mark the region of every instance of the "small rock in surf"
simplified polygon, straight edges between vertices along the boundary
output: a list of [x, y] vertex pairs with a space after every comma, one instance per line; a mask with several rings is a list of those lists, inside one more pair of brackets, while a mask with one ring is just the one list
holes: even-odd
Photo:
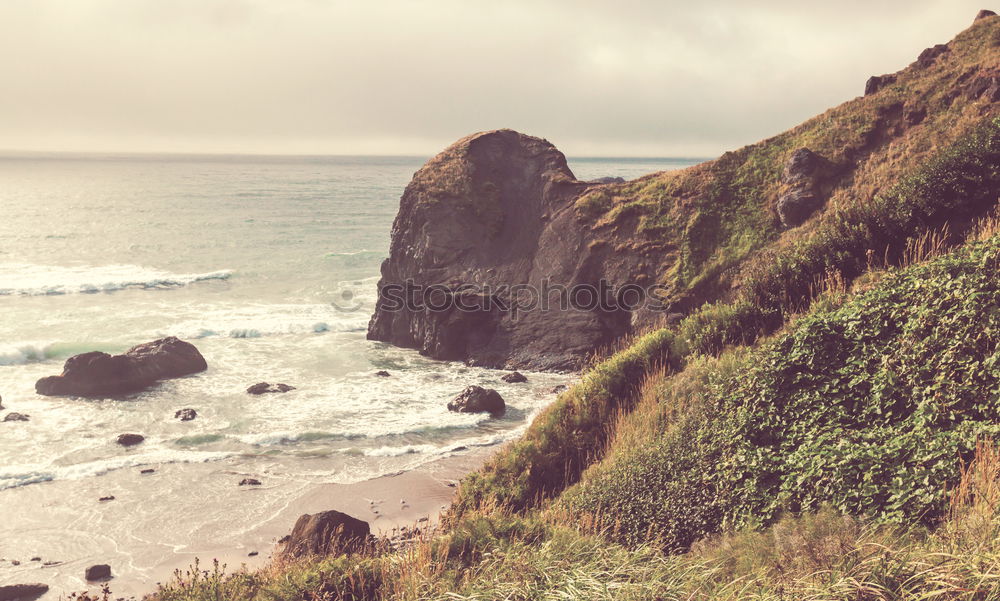
[[258, 395], [270, 393], [284, 393], [295, 389], [295, 387], [286, 384], [280, 383], [272, 385], [266, 382], [260, 382], [249, 387], [246, 392], [251, 395]]
[[196, 410], [188, 408], [178, 410], [175, 414], [175, 417], [181, 421], [189, 421], [194, 420], [197, 416]]
[[118, 435], [117, 444], [127, 447], [133, 446], [137, 445], [141, 443], [145, 440], [144, 436], [137, 434], [129, 433]]

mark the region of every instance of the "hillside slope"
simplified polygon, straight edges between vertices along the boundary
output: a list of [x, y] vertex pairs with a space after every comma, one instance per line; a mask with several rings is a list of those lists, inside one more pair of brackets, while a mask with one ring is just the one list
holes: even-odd
[[[945, 149], [966, 143], [998, 113], [1000, 94], [1000, 20], [987, 16], [946, 44], [926, 49], [910, 67], [870, 82], [868, 94], [843, 104], [784, 133], [688, 169], [654, 174], [621, 185], [576, 182], [561, 153], [546, 141], [507, 130], [481, 133], [461, 140], [423, 166], [405, 191], [394, 227], [390, 256], [383, 265], [379, 302], [369, 328], [369, 338], [416, 348], [431, 356], [497, 367], [568, 369], [580, 367], [593, 350], [696, 310], [704, 303], [779, 294], [782, 302], [803, 300], [812, 277], [831, 266], [856, 273], [861, 269], [829, 251], [859, 253], [862, 266], [867, 252], [890, 258], [917, 228], [950, 223], [957, 234], [995, 198], [955, 202], [940, 212], [929, 206], [851, 242], [856, 249], [817, 249], [830, 255], [813, 259], [827, 264], [799, 268], [781, 291], [759, 279], [789, 247], [830, 236], [830, 230], [868, 226], [887, 211], [880, 205], [910, 192], [899, 187], [904, 178], [927, 179]], [[556, 287], [597, 289], [605, 283], [609, 302], [599, 308], [578, 300], [565, 306], [534, 306], [512, 313], [503, 309], [523, 299], [518, 290], [539, 296]], [[437, 291], [444, 298], [459, 299], [465, 308], [394, 307], [389, 291], [410, 284]], [[639, 285], [652, 303], [621, 302], [620, 292]], [[981, 178], [977, 186], [996, 183]]]

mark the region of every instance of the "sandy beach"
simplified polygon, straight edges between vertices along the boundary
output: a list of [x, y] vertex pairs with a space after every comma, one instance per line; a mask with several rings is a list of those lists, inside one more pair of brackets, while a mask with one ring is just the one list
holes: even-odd
[[[155, 590], [157, 583], [168, 581], [176, 569], [184, 570], [198, 558], [204, 568], [217, 559], [231, 571], [243, 565], [252, 568], [266, 564], [280, 538], [289, 533], [299, 515], [331, 509], [339, 510], [369, 522], [374, 533], [389, 533], [400, 526], [432, 524], [451, 500], [461, 476], [479, 467], [498, 446], [459, 453], [408, 471], [351, 484], [294, 482], [256, 470], [262, 486], [239, 486], [248, 466], [220, 462], [201, 464], [169, 464], [155, 467], [155, 473], [143, 474], [137, 469], [118, 470], [96, 478], [51, 482], [0, 491], [0, 506], [7, 518], [0, 525], [0, 585], [33, 582], [48, 584], [51, 590], [40, 599], [54, 600], [74, 592], [100, 589], [84, 580], [84, 570], [92, 564], [110, 563], [114, 576], [109, 584], [115, 597], [140, 597]], [[239, 502], [219, 500], [232, 498], [231, 488], [239, 487]], [[115, 500], [98, 500], [113, 495]]]

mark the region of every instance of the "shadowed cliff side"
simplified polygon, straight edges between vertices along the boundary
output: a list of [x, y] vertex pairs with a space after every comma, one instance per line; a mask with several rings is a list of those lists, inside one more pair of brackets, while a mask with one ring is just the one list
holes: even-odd
[[[553, 293], [551, 307], [528, 307], [534, 293], [547, 285], [570, 287], [580, 284], [597, 286], [598, 279], [620, 271], [623, 281], [636, 270], [631, 263], [617, 270], [604, 265], [600, 249], [591, 244], [587, 230], [578, 226], [574, 203], [581, 193], [594, 185], [576, 181], [562, 153], [546, 141], [506, 129], [476, 134], [458, 141], [420, 169], [406, 189], [393, 227], [390, 257], [383, 263], [379, 302], [369, 327], [368, 338], [414, 348], [434, 358], [464, 360], [477, 365], [546, 369], [574, 369], [591, 350], [620, 336], [627, 328], [628, 313], [584, 308], [561, 310], [558, 293]], [[424, 305], [402, 302], [408, 282], [415, 288], [407, 298], [427, 301]], [[514, 303], [523, 310], [510, 311]]]

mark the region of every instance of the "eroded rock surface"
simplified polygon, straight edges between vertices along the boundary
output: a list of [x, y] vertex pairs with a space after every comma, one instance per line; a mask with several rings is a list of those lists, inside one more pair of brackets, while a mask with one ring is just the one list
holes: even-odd
[[169, 337], [138, 345], [121, 355], [112, 355], [97, 351], [82, 354], [71, 357], [66, 361], [61, 375], [42, 378], [36, 382], [36, 392], [41, 395], [54, 396], [104, 397], [127, 394], [144, 390], [160, 380], [180, 377], [204, 371], [207, 367], [207, 363], [196, 347], [175, 337]]

